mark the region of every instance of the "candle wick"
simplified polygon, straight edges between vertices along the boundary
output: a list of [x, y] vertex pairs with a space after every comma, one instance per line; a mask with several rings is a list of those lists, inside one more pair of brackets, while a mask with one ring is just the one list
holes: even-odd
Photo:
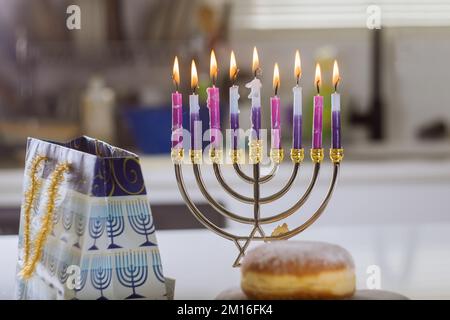
[[175, 86], [177, 93], [179, 89], [178, 85], [178, 82], [176, 81], [174, 76], [172, 76], [172, 79]]
[[257, 78], [257, 76], [260, 71], [260, 67], [257, 67], [254, 72], [254, 77]]
[[239, 74], [239, 69], [236, 68], [232, 77], [232, 84], [234, 87], [237, 78], [238, 72]]
[[297, 87], [299, 84], [299, 78], [297, 75], [296, 80]]
[[340, 77], [339, 77], [336, 82], [334, 86], [335, 93], [336, 91], [337, 93], [337, 88], [339, 83], [341, 79]]
[[316, 83], [317, 94], [319, 95], [320, 93], [320, 87], [319, 86], [320, 80], [317, 80]]
[[277, 96], [278, 90], [278, 83], [275, 87], [275, 96]]

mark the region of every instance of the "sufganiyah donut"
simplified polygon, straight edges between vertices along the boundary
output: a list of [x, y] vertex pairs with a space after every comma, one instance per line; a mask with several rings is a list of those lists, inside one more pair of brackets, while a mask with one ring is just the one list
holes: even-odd
[[243, 259], [241, 267], [241, 288], [250, 299], [337, 299], [351, 297], [355, 290], [355, 281], [354, 262], [349, 252], [340, 246], [322, 242], [300, 241], [278, 241], [264, 244], [249, 251]]

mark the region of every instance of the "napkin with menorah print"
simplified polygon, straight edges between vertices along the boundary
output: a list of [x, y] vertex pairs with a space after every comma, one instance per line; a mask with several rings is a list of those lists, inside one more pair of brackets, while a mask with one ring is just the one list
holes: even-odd
[[138, 157], [132, 153], [109, 145], [103, 142], [83, 136], [67, 143], [57, 143], [29, 138], [27, 145], [25, 177], [19, 236], [19, 251], [16, 295], [19, 299], [166, 299], [167, 295], [155, 230]]

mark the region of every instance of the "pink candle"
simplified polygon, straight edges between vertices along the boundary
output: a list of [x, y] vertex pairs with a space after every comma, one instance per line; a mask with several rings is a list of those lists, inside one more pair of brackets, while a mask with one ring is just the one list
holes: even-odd
[[177, 91], [172, 94], [172, 136], [171, 141], [172, 139], [172, 148], [177, 149], [181, 149], [183, 142], [183, 137], [182, 114], [182, 94]]
[[315, 79], [315, 83], [317, 90], [317, 94], [314, 98], [313, 109], [313, 128], [312, 137], [313, 135], [312, 148], [315, 149], [322, 149], [322, 130], [323, 100], [323, 96], [320, 96], [321, 72], [319, 63], [316, 64]]
[[219, 97], [219, 88], [214, 86], [207, 88], [208, 99], [207, 100], [207, 106], [209, 110], [210, 122], [210, 139], [211, 147], [216, 149], [220, 149], [221, 144], [220, 133], [220, 120]]
[[171, 144], [172, 148], [177, 149], [182, 149], [183, 136], [182, 115], [182, 95], [178, 91], [180, 80], [179, 70], [178, 59], [179, 58], [175, 57], [172, 77], [176, 88], [176, 92], [172, 93], [172, 131]]
[[281, 149], [281, 134], [280, 111], [280, 99], [277, 95], [280, 83], [279, 68], [276, 62], [274, 67], [273, 82], [273, 86], [275, 91], [275, 95], [270, 99], [271, 109], [271, 149]]

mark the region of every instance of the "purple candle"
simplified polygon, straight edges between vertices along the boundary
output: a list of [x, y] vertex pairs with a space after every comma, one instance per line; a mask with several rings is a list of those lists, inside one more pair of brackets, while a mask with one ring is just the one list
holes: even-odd
[[331, 95], [332, 111], [332, 149], [342, 149], [341, 140], [341, 130], [340, 107], [340, 94], [336, 92], [337, 90], [337, 86], [340, 80], [339, 71], [337, 61], [334, 61], [333, 74], [333, 84], [336, 91]]
[[230, 116], [230, 125], [232, 136], [232, 142], [231, 140], [233, 150], [237, 150], [238, 149], [239, 139], [239, 114], [237, 113], [231, 113]]
[[[340, 111], [338, 111], [332, 110], [332, 148], [335, 149], [340, 149], [342, 148], [341, 141], [341, 128], [340, 115]], [[331, 96], [336, 95], [335, 93]]]
[[295, 57], [295, 63], [294, 74], [296, 78], [297, 83], [293, 90], [293, 142], [292, 149], [302, 149], [302, 87], [299, 86], [299, 82], [301, 75], [301, 68], [300, 55], [297, 49]]
[[293, 89], [293, 94], [294, 98], [293, 99], [293, 144], [292, 149], [302, 149], [302, 88], [297, 85]]
[[229, 89], [229, 96], [230, 118], [230, 126], [232, 137], [232, 150], [237, 150], [239, 141], [239, 108], [238, 103], [239, 97], [239, 87], [235, 83], [237, 77], [238, 71], [235, 55], [233, 51], [231, 51], [230, 60], [230, 68], [229, 73], [230, 79], [233, 85]]
[[253, 133], [253, 137], [260, 140], [261, 118], [261, 99], [260, 95], [261, 81], [255, 77], [252, 81], [246, 84], [246, 87], [251, 89], [248, 99], [251, 99], [251, 122]]
[[219, 97], [219, 88], [214, 86], [207, 89], [208, 98], [207, 101], [207, 106], [209, 110], [210, 122], [210, 138], [211, 148], [216, 149], [220, 149], [221, 145], [220, 130], [220, 120]]
[[274, 67], [273, 86], [275, 91], [275, 95], [270, 98], [271, 112], [271, 149], [281, 149], [281, 133], [280, 110], [280, 99], [277, 95], [280, 83], [279, 70], [277, 62]]
[[191, 142], [190, 144], [191, 150], [201, 150], [201, 140], [202, 130], [202, 126], [200, 118], [199, 110], [198, 95], [193, 94], [189, 96], [190, 108], [190, 126]]
[[275, 97], [271, 97], [270, 101], [271, 105], [271, 126], [272, 130], [271, 135], [271, 145], [272, 149], [281, 149], [281, 135], [280, 114], [280, 98], [277, 96], [273, 96]]
[[294, 114], [293, 117], [293, 149], [301, 149], [302, 147], [302, 116], [301, 114], [299, 115]]
[[182, 147], [183, 136], [182, 117], [182, 94], [177, 91], [172, 94], [172, 148], [177, 149], [181, 149]]
[[321, 149], [322, 147], [322, 129], [323, 101], [323, 96], [317, 95], [315, 96], [314, 97], [314, 103], [313, 124], [313, 149]]
[[221, 147], [220, 117], [219, 100], [219, 89], [215, 85], [216, 83], [218, 70], [217, 65], [217, 61], [215, 55], [214, 50], [211, 51], [210, 66], [210, 77], [214, 86], [207, 88], [207, 93], [208, 97], [207, 102], [207, 106], [209, 110], [210, 122], [210, 127], [209, 125], [210, 133], [210, 144], [212, 149], [220, 149]]
[[253, 133], [255, 138], [259, 140], [260, 139], [261, 119], [261, 107], [252, 107], [251, 110], [251, 120]]
[[322, 126], [323, 120], [322, 122], [323, 110], [323, 96], [320, 96], [321, 73], [319, 64], [316, 64], [315, 83], [317, 90], [317, 94], [314, 98], [313, 109], [313, 129], [312, 136], [313, 134], [312, 149], [322, 149]]

